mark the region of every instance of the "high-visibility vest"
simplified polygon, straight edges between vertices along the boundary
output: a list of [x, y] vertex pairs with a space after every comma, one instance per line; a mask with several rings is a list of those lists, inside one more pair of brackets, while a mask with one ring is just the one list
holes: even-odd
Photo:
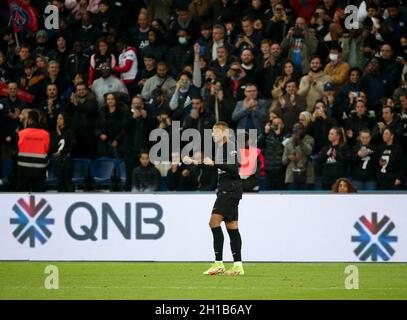
[[18, 156], [17, 163], [19, 166], [33, 168], [39, 168], [39, 169], [47, 167], [47, 156], [49, 148], [50, 141], [50, 137], [49, 133], [45, 130], [36, 128], [27, 128], [23, 130], [18, 132]]

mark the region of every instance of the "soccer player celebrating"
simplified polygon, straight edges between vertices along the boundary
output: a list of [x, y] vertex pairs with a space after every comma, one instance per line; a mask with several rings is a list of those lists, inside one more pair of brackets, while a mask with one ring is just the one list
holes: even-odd
[[[218, 170], [218, 175], [217, 198], [215, 202], [209, 224], [213, 235], [213, 243], [215, 254], [215, 261], [208, 270], [202, 274], [209, 275], [223, 274], [233, 276], [244, 275], [244, 271], [241, 260], [241, 248], [242, 242], [238, 227], [238, 205], [243, 193], [242, 183], [239, 174], [239, 166], [237, 162], [237, 157], [236, 146], [229, 138], [229, 128], [227, 123], [223, 122], [219, 122], [214, 125], [212, 132], [212, 137], [215, 143], [215, 161], [206, 156], [203, 161], [204, 165], [215, 166]], [[230, 239], [231, 250], [234, 260], [234, 264], [232, 268], [226, 271], [223, 262], [223, 249], [224, 237], [221, 224], [224, 220]], [[187, 156], [182, 159], [187, 164], [198, 164], [197, 160], [194, 160]]]

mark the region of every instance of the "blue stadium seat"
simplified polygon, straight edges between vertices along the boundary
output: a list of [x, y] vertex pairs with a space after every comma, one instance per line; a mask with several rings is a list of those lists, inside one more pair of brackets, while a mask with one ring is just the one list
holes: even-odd
[[167, 186], [167, 177], [165, 177], [161, 176], [160, 178], [160, 182], [159, 191], [168, 191]]
[[118, 178], [120, 182], [121, 188], [124, 188], [126, 181], [126, 172], [125, 161], [122, 159], [118, 159], [116, 162], [116, 168], [117, 178]]
[[75, 187], [76, 188], [85, 185], [88, 176], [89, 170], [91, 164], [91, 160], [86, 158], [73, 158], [72, 161], [72, 166], [73, 170], [72, 175], [72, 181]]
[[259, 179], [259, 189], [260, 191], [264, 191], [266, 190], [265, 181], [265, 177], [263, 176], [262, 175]]
[[4, 159], [6, 160], [2, 160], [1, 173], [0, 179], [1, 178], [5, 178], [9, 177], [12, 171], [13, 167], [13, 162], [12, 160]]
[[94, 160], [91, 162], [90, 169], [91, 176], [94, 180], [97, 186], [102, 187], [111, 187], [112, 183], [112, 178], [116, 165], [116, 160], [112, 158], [103, 157]]
[[318, 160], [318, 156], [316, 153], [315, 155], [311, 155], [310, 158], [312, 164], [314, 168], [315, 176], [317, 178], [322, 177], [322, 166], [320, 162]]
[[45, 184], [48, 190], [49, 189], [57, 189], [58, 185], [58, 180], [56, 172], [56, 162], [54, 159], [50, 159], [48, 162], [48, 166], [47, 167]]
[[314, 190], [318, 191], [322, 191], [322, 177], [318, 176], [315, 177]]

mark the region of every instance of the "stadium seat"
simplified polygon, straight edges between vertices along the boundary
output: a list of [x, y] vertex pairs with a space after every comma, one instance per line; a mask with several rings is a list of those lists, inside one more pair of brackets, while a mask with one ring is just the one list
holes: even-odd
[[315, 176], [317, 178], [322, 177], [322, 166], [320, 162], [318, 160], [318, 155], [314, 154], [316, 155], [311, 155], [310, 158], [312, 164], [314, 168]]
[[1, 178], [5, 178], [9, 177], [12, 171], [13, 167], [13, 162], [14, 161], [6, 159], [8, 160], [2, 160], [1, 173], [0, 179]]
[[116, 169], [117, 177], [120, 183], [120, 187], [123, 189], [125, 185], [126, 181], [126, 172], [125, 161], [122, 159], [118, 159], [116, 162]]
[[259, 189], [260, 191], [264, 191], [266, 190], [265, 183], [265, 176], [261, 176], [259, 179]]
[[72, 166], [73, 170], [72, 175], [72, 181], [75, 187], [75, 189], [81, 186], [85, 186], [88, 176], [91, 160], [86, 158], [73, 158], [72, 161]]
[[322, 191], [322, 177], [318, 176], [315, 177], [314, 190], [318, 191]]
[[159, 191], [168, 191], [167, 186], [167, 177], [165, 177], [161, 176], [160, 178], [160, 182]]
[[48, 190], [49, 189], [57, 189], [58, 185], [58, 180], [56, 172], [56, 163], [54, 159], [50, 159], [48, 162], [48, 167], [47, 167], [45, 184]]
[[90, 169], [91, 176], [97, 186], [102, 187], [112, 187], [112, 178], [116, 165], [116, 160], [112, 158], [103, 157], [94, 160], [91, 162]]

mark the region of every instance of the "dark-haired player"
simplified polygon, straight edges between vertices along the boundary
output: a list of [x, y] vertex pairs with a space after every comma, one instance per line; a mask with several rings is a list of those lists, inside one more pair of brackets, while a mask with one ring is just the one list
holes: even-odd
[[[209, 275], [223, 274], [235, 276], [244, 274], [241, 258], [241, 250], [242, 242], [238, 227], [238, 208], [239, 202], [242, 197], [242, 184], [239, 173], [239, 166], [237, 160], [237, 153], [235, 143], [229, 140], [229, 128], [227, 124], [223, 122], [219, 122], [214, 125], [212, 132], [212, 137], [215, 143], [215, 161], [206, 156], [203, 161], [204, 165], [215, 166], [218, 170], [218, 175], [217, 198], [213, 207], [212, 213], [209, 224], [213, 235], [213, 242], [215, 254], [215, 262], [202, 274]], [[234, 260], [234, 264], [232, 268], [226, 271], [223, 262], [223, 249], [224, 237], [221, 224], [224, 220], [230, 239], [231, 250]], [[187, 164], [197, 164], [197, 162], [186, 156], [182, 160]]]

